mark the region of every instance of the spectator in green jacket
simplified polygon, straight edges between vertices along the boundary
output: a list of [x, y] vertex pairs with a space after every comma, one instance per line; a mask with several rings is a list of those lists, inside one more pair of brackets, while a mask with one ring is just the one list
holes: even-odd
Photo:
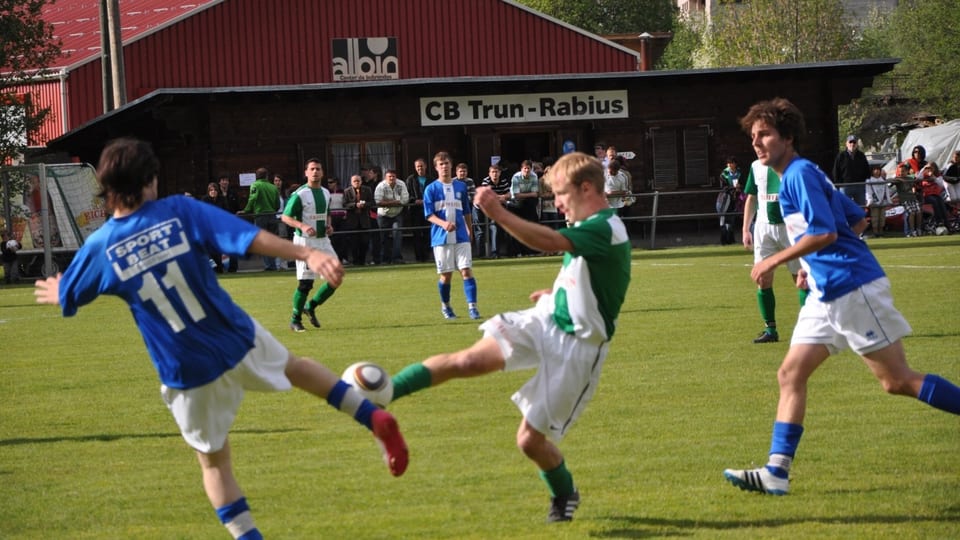
[[[269, 179], [269, 171], [262, 167], [255, 170], [255, 182], [251, 185], [246, 206], [237, 214], [252, 214], [254, 223], [262, 229], [273, 234], [277, 234], [277, 219], [276, 215], [280, 200], [279, 190]], [[261, 256], [265, 271], [273, 271], [277, 270], [275, 258]]]

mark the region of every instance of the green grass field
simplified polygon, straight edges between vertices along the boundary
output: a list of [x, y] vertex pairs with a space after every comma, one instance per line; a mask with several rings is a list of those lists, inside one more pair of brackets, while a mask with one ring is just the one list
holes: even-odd
[[[305, 393], [248, 394], [231, 435], [236, 472], [261, 530], [269, 538], [742, 538], [960, 538], [960, 417], [939, 412], [915, 400], [885, 395], [861, 361], [848, 351], [830, 359], [812, 379], [805, 433], [793, 468], [790, 496], [773, 497], [741, 492], [722, 480], [722, 469], [765, 463], [777, 396], [776, 372], [797, 314], [796, 294], [782, 268], [776, 282], [782, 343], [754, 346], [751, 341], [761, 327], [749, 271], [751, 255], [735, 245], [634, 252], [632, 284], [596, 399], [561, 446], [584, 500], [572, 524], [544, 525], [549, 497], [532, 464], [514, 447], [519, 414], [508, 398], [529, 374], [511, 373], [449, 383], [392, 404], [411, 449], [411, 466], [399, 480], [388, 475], [371, 436], [356, 423]], [[0, 539], [90, 538], [185, 539], [229, 538], [204, 497], [197, 462], [159, 398], [157, 379], [127, 308], [115, 298], [102, 298], [67, 320], [54, 307], [34, 305], [31, 286], [0, 288]], [[479, 337], [474, 321], [440, 319], [433, 268], [424, 264], [399, 267], [349, 270], [342, 290], [318, 311], [324, 328], [297, 335], [286, 329], [294, 274], [240, 274], [221, 279], [235, 300], [294, 351], [315, 357], [338, 372], [354, 361], [371, 358], [392, 372], [434, 353], [466, 347]], [[896, 302], [915, 330], [905, 342], [911, 366], [960, 382], [960, 236], [913, 239], [882, 239], [871, 243], [892, 280]], [[560, 260], [551, 257], [478, 262], [475, 268], [484, 315], [528, 306], [527, 293], [551, 284]], [[453, 306], [466, 315], [459, 279], [455, 278]]]

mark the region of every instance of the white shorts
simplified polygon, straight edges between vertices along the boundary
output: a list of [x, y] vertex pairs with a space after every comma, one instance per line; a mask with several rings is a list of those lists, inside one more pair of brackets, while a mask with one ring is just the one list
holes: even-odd
[[[311, 248], [328, 254], [339, 259], [339, 258], [332, 246], [331, 240], [327, 237], [318, 238], [295, 235], [292, 242], [296, 245], [305, 245]], [[314, 280], [318, 277], [323, 277], [310, 270], [305, 261], [300, 260], [296, 261], [297, 280]]]
[[861, 356], [893, 344], [911, 332], [911, 326], [894, 306], [888, 278], [884, 277], [870, 282], [843, 296], [828, 302], [822, 302], [810, 294], [800, 311], [797, 323], [792, 334], [791, 344], [825, 344], [832, 355], [848, 347]]
[[592, 398], [598, 385], [601, 370], [609, 349], [609, 342], [588, 343], [562, 331], [553, 321], [549, 313], [537, 308], [499, 314], [480, 325], [485, 337], [492, 337], [497, 341], [505, 360], [505, 372], [526, 369], [537, 369], [536, 373], [511, 398], [520, 410], [529, 425], [555, 442], [559, 442], [579, 417]]
[[438, 274], [447, 273], [466, 268], [472, 267], [472, 248], [470, 243], [459, 243], [455, 244], [445, 244], [432, 247]]
[[289, 351], [266, 330], [254, 320], [255, 332], [254, 346], [236, 366], [208, 384], [186, 390], [176, 389], [161, 385], [161, 396], [173, 415], [184, 439], [192, 448], [204, 453], [212, 453], [222, 449], [243, 398], [245, 390], [268, 392], [290, 390], [291, 384], [284, 373], [290, 356]]
[[[775, 224], [763, 223], [758, 221], [754, 225], [753, 241], [754, 247], [754, 262], [755, 264], [772, 255], [785, 249], [791, 245], [789, 239], [785, 224]], [[801, 268], [799, 259], [794, 259], [787, 262], [786, 265], [791, 275], [797, 275]]]

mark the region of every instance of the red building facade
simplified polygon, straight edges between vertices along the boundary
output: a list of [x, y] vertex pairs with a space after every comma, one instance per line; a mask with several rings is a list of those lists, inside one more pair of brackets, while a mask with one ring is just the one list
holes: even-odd
[[[444, 77], [493, 76], [532, 76], [550, 74], [636, 71], [640, 62], [635, 52], [507, 0], [323, 0], [199, 0], [177, 3], [161, 0], [120, 0], [125, 78], [128, 101], [133, 101], [161, 88], [221, 88], [312, 84], [362, 80], [401, 80]], [[60, 0], [48, 7], [43, 17], [57, 28], [57, 38], [63, 40], [65, 56], [51, 68], [62, 73], [58, 94], [36, 96], [38, 105], [56, 108], [37, 143], [41, 144], [93, 120], [104, 113], [99, 3], [88, 0]]]

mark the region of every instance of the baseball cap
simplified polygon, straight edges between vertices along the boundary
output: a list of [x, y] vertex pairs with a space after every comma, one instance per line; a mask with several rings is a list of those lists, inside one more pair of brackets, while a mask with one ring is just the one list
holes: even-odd
[[857, 141], [857, 137], [853, 135], [848, 135], [846, 139], [846, 142], [855, 142]]

